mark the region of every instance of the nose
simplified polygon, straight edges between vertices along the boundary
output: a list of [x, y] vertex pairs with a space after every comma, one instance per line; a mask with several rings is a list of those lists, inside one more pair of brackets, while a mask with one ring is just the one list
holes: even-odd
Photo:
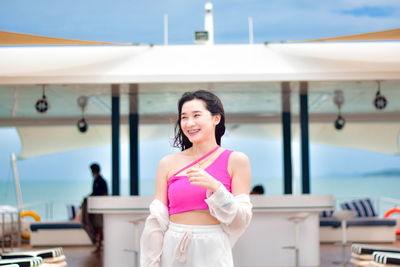
[[186, 122], [186, 125], [189, 127], [194, 125], [194, 120], [192, 118], [188, 118]]

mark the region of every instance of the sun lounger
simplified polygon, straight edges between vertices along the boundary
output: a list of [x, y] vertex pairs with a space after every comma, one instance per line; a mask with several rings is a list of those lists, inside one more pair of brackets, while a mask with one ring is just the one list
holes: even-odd
[[400, 266], [400, 253], [379, 252], [378, 252], [374, 252], [373, 255], [373, 262], [374, 264], [378, 264], [378, 266]]
[[13, 251], [0, 254], [0, 258], [3, 259], [9, 259], [26, 258], [37, 257], [41, 257], [45, 263], [58, 263], [64, 261], [65, 261], [65, 256], [63, 252], [62, 248], [53, 248], [51, 249], [35, 250], [17, 251]]
[[373, 263], [374, 259], [374, 253], [378, 252], [381, 253], [388, 253], [396, 255], [400, 255], [400, 248], [395, 247], [381, 246], [377, 246], [361, 244], [353, 244], [351, 248], [352, 256], [351, 263], [352, 263], [358, 266], [371, 266], [371, 264], [378, 264], [378, 262]]
[[53, 221], [51, 222], [35, 222], [30, 225], [31, 232], [30, 243], [31, 246], [63, 246], [86, 245], [93, 245], [89, 237], [79, 222], [67, 221]]
[[[386, 243], [390, 242], [391, 243], [396, 241], [396, 236], [395, 232], [396, 226], [396, 220], [383, 218], [371, 217], [364, 217], [360, 218], [352, 218], [347, 221], [347, 242], [363, 242]], [[320, 218], [320, 242], [326, 243], [333, 242], [340, 242], [342, 234], [341, 225], [341, 221], [333, 218]]]
[[40, 258], [43, 260], [40, 267], [64, 267], [68, 265], [65, 261], [66, 258], [63, 252], [62, 248], [53, 248], [51, 249], [35, 250], [17, 251], [13, 251], [0, 254], [0, 260], [20, 260], [36, 258]]
[[40, 257], [34, 257], [32, 258], [28, 258], [10, 259], [0, 259], [0, 266], [15, 264], [21, 267], [42, 267], [43, 261], [44, 260]]

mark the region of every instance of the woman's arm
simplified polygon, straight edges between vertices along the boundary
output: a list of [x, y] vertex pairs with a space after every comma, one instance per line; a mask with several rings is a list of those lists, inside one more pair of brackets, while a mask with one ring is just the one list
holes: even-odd
[[155, 199], [157, 199], [161, 201], [166, 207], [168, 202], [167, 199], [167, 181], [169, 173], [170, 163], [170, 159], [171, 155], [165, 157], [160, 160], [156, 174], [155, 185]]
[[252, 205], [250, 201], [249, 194], [251, 178], [251, 173], [249, 160], [245, 154], [238, 152], [233, 152], [230, 157], [228, 167], [231, 172], [232, 178], [232, 194], [221, 184], [215, 192], [209, 195], [206, 201], [210, 209], [210, 213], [220, 221], [225, 231], [228, 235], [230, 239], [232, 248], [240, 236], [245, 230], [250, 222], [252, 215]]
[[238, 152], [232, 152], [228, 163], [228, 167], [231, 171], [232, 185], [232, 194], [235, 195], [246, 194], [248, 195], [250, 191], [251, 178], [251, 174], [250, 163], [248, 157], [244, 153]]
[[164, 234], [168, 227], [169, 219], [167, 204], [167, 188], [168, 166], [168, 158], [164, 157], [159, 164], [156, 176], [155, 198], [150, 205], [150, 214], [146, 220], [144, 229], [140, 240], [141, 266], [150, 267], [156, 267], [160, 266]]

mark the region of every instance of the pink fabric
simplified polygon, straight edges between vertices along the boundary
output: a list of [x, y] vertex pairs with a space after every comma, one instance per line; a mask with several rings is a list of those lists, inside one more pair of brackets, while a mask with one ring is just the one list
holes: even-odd
[[[187, 176], [181, 176], [177, 175], [185, 169], [188, 169], [186, 167], [171, 177], [168, 181], [168, 203], [169, 215], [195, 210], [205, 210], [210, 209], [205, 201], [206, 197], [206, 189], [200, 186], [192, 185], [190, 183]], [[228, 164], [229, 156], [233, 152], [229, 150], [225, 150], [214, 160], [215, 161], [204, 170], [223, 184], [230, 193], [231, 191], [231, 178], [228, 171]], [[193, 163], [187, 166], [193, 166]]]

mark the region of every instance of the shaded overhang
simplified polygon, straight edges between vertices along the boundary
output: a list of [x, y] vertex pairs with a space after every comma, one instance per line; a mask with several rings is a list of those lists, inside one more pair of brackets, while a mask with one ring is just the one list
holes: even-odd
[[104, 84], [117, 83], [193, 83], [216, 82], [253, 82], [288, 81], [387, 80], [395, 80], [400, 79], [400, 42], [348, 42], [344, 43], [292, 43], [260, 45], [221, 45], [207, 46], [195, 45], [173, 46], [78, 46], [44, 47], [0, 47], [0, 84], [67, 84], [100, 83]]

